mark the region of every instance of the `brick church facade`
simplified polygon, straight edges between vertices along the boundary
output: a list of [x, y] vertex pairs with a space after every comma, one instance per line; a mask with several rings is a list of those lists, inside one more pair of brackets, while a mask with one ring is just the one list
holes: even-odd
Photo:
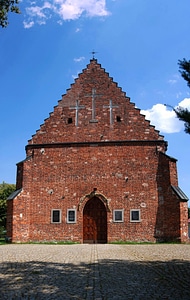
[[67, 91], [53, 111], [28, 142], [26, 149], [26, 158], [17, 164], [17, 174], [16, 191], [8, 197], [7, 224], [7, 236], [14, 242], [43, 241], [72, 241], [82, 243], [104, 243], [116, 241], [175, 241], [186, 242], [188, 238], [188, 216], [187, 197], [178, 186], [176, 159], [166, 155], [167, 143], [159, 133], [141, 113], [97, 61], [94, 57]]

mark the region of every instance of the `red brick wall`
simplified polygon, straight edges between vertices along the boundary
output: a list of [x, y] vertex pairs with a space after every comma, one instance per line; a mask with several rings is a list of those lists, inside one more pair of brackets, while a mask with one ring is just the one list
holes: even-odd
[[180, 232], [180, 241], [183, 242], [187, 242], [188, 240], [188, 224], [187, 220], [188, 216], [188, 203], [186, 202], [180, 202]]
[[[98, 193], [103, 194], [109, 202], [110, 212], [107, 212], [108, 228], [108, 241], [121, 240], [133, 240], [140, 241], [144, 240], [153, 241], [157, 238], [161, 240], [170, 237], [174, 238], [179, 237], [179, 218], [179, 202], [169, 188], [171, 182], [166, 182], [166, 187], [162, 186], [162, 191], [156, 178], [163, 175], [159, 166], [159, 154], [156, 153], [156, 146], [147, 144], [142, 150], [142, 145], [112, 146], [102, 147], [98, 146], [53, 148], [44, 148], [43, 155], [39, 149], [35, 149], [33, 158], [25, 162], [23, 192], [14, 200], [15, 216], [13, 226], [15, 225], [14, 235], [15, 240], [71, 240], [83, 242], [83, 209], [88, 198], [84, 201], [78, 210], [80, 199], [91, 192], [96, 188]], [[67, 208], [77, 208], [77, 224], [66, 224]], [[62, 213], [62, 224], [51, 224], [51, 209], [61, 209]], [[113, 209], [124, 209], [124, 223], [113, 223]], [[141, 223], [130, 223], [130, 209], [140, 209], [141, 213]], [[164, 178], [169, 180], [170, 173], [169, 164], [166, 164], [169, 168], [164, 170]], [[158, 218], [162, 220], [160, 226]], [[159, 235], [157, 230], [162, 230]], [[161, 209], [163, 213], [159, 214]]]

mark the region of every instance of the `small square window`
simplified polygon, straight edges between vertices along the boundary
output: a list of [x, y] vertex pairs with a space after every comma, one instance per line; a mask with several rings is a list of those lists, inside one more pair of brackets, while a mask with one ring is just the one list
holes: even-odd
[[67, 212], [67, 223], [76, 223], [76, 209], [68, 209]]
[[116, 116], [116, 118], [117, 122], [121, 122], [121, 117], [120, 116]]
[[116, 209], [118, 210], [114, 210], [113, 213], [113, 221], [116, 222], [123, 222], [124, 220], [124, 215], [123, 217], [124, 210], [122, 209]]
[[133, 222], [140, 222], [141, 221], [140, 218], [140, 210], [138, 209], [131, 209], [130, 212], [130, 221]]
[[57, 209], [53, 209], [51, 212], [51, 223], [61, 223], [61, 210]]

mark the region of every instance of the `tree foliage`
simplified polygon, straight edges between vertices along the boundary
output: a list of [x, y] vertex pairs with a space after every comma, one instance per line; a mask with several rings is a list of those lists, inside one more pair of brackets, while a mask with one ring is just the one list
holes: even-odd
[[184, 121], [185, 132], [189, 134], [190, 134], [190, 111], [186, 108], [178, 107], [175, 109], [174, 110], [179, 120]]
[[15, 184], [10, 184], [3, 182], [4, 183], [0, 184], [0, 231], [4, 230], [6, 225], [6, 215], [7, 205], [6, 200], [10, 194], [14, 191], [15, 191]]
[[8, 13], [11, 12], [20, 13], [19, 6], [18, 8], [19, 0], [0, 0], [0, 26], [3, 27], [7, 27], [8, 23]]
[[[190, 134], [190, 111], [186, 108], [179, 107], [175, 109], [174, 110], [178, 119], [184, 122], [185, 130], [186, 133]], [[190, 59], [189, 61], [184, 58], [183, 60], [179, 60], [178, 62], [180, 71], [179, 69], [179, 71], [181, 74], [181, 75], [187, 83], [188, 87], [190, 87]]]
[[190, 59], [189, 61], [184, 58], [183, 60], [178, 60], [179, 70], [180, 68], [179, 72], [181, 73], [181, 75], [187, 83], [188, 87], [190, 87]]

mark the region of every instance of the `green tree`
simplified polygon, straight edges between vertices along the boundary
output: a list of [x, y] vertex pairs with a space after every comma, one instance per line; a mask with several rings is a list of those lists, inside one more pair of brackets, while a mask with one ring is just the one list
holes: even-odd
[[17, 0], [0, 0], [0, 26], [3, 27], [7, 27], [8, 23], [8, 13], [11, 12], [20, 13], [20, 11], [18, 5], [19, 1]]
[[184, 121], [184, 125], [185, 129], [184, 131], [189, 134], [190, 134], [190, 112], [187, 108], [183, 108], [179, 106], [180, 107], [178, 107], [175, 109], [173, 109], [176, 114], [177, 118], [182, 121]]
[[[177, 107], [178, 108], [173, 108], [174, 112], [175, 112], [178, 119], [184, 122], [185, 130], [186, 133], [190, 134], [190, 112], [187, 108]], [[183, 60], [179, 60], [178, 62], [179, 66], [179, 71], [181, 74], [181, 75], [187, 83], [188, 87], [190, 87], [190, 59], [189, 61], [184, 58]]]
[[190, 59], [189, 61], [184, 58], [183, 60], [178, 60], [179, 70], [179, 71], [181, 74], [181, 75], [187, 83], [188, 87], [190, 87]]
[[10, 184], [3, 182], [4, 183], [0, 184], [0, 235], [5, 230], [6, 226], [6, 214], [7, 204], [6, 200], [10, 194], [14, 191], [15, 191], [15, 184]]

